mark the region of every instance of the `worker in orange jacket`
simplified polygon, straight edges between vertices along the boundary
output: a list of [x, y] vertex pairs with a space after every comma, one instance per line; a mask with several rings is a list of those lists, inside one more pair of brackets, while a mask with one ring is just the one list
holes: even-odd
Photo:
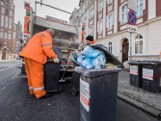
[[31, 95], [33, 95], [34, 94], [37, 99], [39, 98], [46, 97], [50, 95], [51, 96], [49, 93], [48, 95], [44, 89], [44, 65], [47, 61], [47, 57], [50, 57], [48, 58], [58, 60], [57, 57], [57, 56], [52, 49], [52, 37], [53, 37], [55, 33], [54, 30], [50, 29], [47, 30], [42, 32], [41, 32], [35, 35], [29, 40], [27, 44], [20, 53], [19, 55], [22, 57], [24, 57], [26, 71], [27, 73], [29, 89]]
[[93, 36], [89, 35], [86, 37], [87, 45], [96, 44], [96, 40], [93, 39]]
[[89, 35], [86, 37], [86, 42], [85, 46], [82, 44], [80, 44], [78, 50], [77, 49], [74, 53], [74, 60], [77, 60], [77, 58], [79, 55], [84, 49], [87, 45], [89, 45], [96, 44], [96, 40], [93, 39], [93, 36]]

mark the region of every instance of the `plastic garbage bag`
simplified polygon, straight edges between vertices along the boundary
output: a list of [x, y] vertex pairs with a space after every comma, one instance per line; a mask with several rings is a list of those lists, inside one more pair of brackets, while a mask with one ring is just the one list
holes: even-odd
[[78, 64], [81, 64], [79, 65], [87, 69], [100, 69], [104, 68], [106, 63], [106, 59], [105, 54], [101, 51], [97, 49], [95, 49], [89, 46], [88, 46], [78, 55], [77, 60]]

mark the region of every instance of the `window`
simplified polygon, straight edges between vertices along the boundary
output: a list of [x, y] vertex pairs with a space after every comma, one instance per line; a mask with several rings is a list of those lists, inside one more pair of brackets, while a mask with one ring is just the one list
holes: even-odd
[[123, 6], [122, 9], [122, 23], [124, 23], [122, 24], [127, 23], [128, 19], [128, 9], [127, 4]]
[[3, 38], [3, 32], [0, 32], [0, 38]]
[[12, 18], [10, 18], [9, 23], [9, 29], [12, 29]]
[[8, 37], [8, 39], [11, 39], [11, 34], [9, 32]]
[[8, 28], [8, 16], [6, 16], [5, 24], [5, 28]]
[[89, 35], [93, 35], [94, 31], [93, 33], [93, 25], [90, 25], [89, 31]]
[[83, 15], [85, 12], [85, 5], [83, 5], [82, 9]]
[[108, 47], [109, 45], [108, 49], [109, 47], [109, 52], [113, 53], [112, 52], [112, 42], [109, 42], [109, 43]]
[[137, 35], [135, 41], [135, 54], [142, 54], [143, 52], [143, 36], [141, 35]]
[[10, 5], [10, 8], [13, 9], [14, 7], [14, 5]]
[[137, 0], [137, 15], [138, 17], [143, 15], [143, 0]]
[[93, 18], [94, 15], [93, 10], [93, 8], [90, 12], [90, 19]]
[[103, 29], [103, 26], [102, 21], [101, 19], [98, 23], [98, 34], [101, 34]]
[[109, 30], [112, 29], [113, 25], [113, 15], [110, 15], [109, 18], [108, 24], [108, 28]]
[[108, 0], [108, 4], [111, 4], [113, 0]]
[[102, 18], [103, 16], [103, 0], [99, 0], [98, 5], [98, 19]]
[[5, 5], [4, 4], [1, 0], [0, 3], [1, 5]]
[[100, 0], [98, 4], [98, 11], [101, 12], [103, 7], [103, 0]]
[[4, 15], [1, 15], [1, 26], [4, 27]]
[[12, 9], [11, 11], [10, 9], [10, 15], [12, 18], [13, 13]]
[[8, 16], [9, 15], [8, 4], [5, 9], [5, 14]]
[[7, 39], [7, 33], [4, 33], [4, 39]]
[[2, 8], [2, 14], [6, 13], [5, 12], [5, 10], [3, 6]]

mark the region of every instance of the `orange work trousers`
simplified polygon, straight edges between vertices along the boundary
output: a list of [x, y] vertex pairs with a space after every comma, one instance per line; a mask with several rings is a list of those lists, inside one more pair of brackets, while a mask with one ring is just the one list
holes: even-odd
[[30, 94], [34, 94], [37, 99], [43, 97], [45, 94], [46, 96], [46, 91], [44, 89], [44, 65], [34, 61], [30, 59], [24, 58], [26, 71], [27, 72], [28, 82]]

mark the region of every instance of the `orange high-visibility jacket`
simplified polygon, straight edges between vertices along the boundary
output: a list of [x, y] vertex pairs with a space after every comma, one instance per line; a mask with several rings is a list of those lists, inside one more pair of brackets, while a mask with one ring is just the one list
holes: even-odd
[[96, 40], [95, 41], [94, 39], [93, 44], [96, 44]]
[[50, 35], [45, 31], [40, 33], [39, 33], [35, 35], [29, 40], [27, 44], [20, 53], [19, 55], [26, 58], [31, 59], [42, 64], [45, 64], [47, 60], [47, 55], [50, 59], [55, 58], [57, 58], [57, 56], [52, 49], [52, 39]]

